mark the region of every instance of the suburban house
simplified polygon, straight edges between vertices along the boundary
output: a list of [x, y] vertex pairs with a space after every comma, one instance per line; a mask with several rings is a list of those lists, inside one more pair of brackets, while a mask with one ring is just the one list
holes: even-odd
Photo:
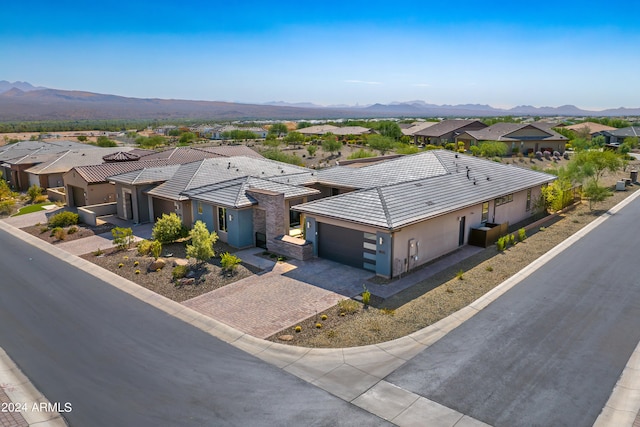
[[318, 125], [296, 130], [295, 131], [307, 136], [321, 136], [330, 133], [340, 137], [351, 135], [357, 136], [375, 133], [372, 129], [360, 126], [345, 126], [341, 127], [332, 125], [324, 124], [326, 125]]
[[246, 157], [212, 158], [186, 164], [144, 169], [110, 177], [116, 185], [118, 216], [138, 222], [150, 221], [165, 213], [176, 212], [188, 227], [200, 219], [224, 241], [237, 248], [259, 246], [300, 260], [318, 256], [368, 270], [385, 277], [396, 276], [467, 244], [472, 230], [493, 227], [497, 224], [514, 224], [532, 216], [543, 186], [555, 179], [553, 175], [444, 150], [434, 150], [358, 167], [338, 166], [317, 171], [264, 159], [254, 159]]
[[26, 171], [36, 165], [54, 160], [70, 150], [94, 150], [99, 147], [69, 141], [62, 140], [53, 142], [31, 141], [23, 141], [8, 145], [0, 146], [0, 171], [2, 175], [10, 184], [14, 188], [18, 191], [26, 191], [31, 184], [29, 175]]
[[485, 141], [498, 141], [506, 143], [511, 151], [526, 154], [530, 152], [547, 151], [552, 152], [557, 151], [561, 153], [565, 151], [565, 146], [568, 141], [568, 139], [551, 129], [550, 124], [530, 123], [526, 124], [518, 123], [510, 123], [500, 122], [488, 127], [477, 130], [469, 130], [462, 132], [456, 136], [456, 142], [465, 142], [465, 149]]
[[559, 126], [575, 132], [586, 132], [593, 137], [598, 135], [605, 131], [613, 131], [617, 129], [614, 127], [603, 125], [599, 123], [589, 122], [585, 122], [577, 124], [564, 126]]
[[622, 128], [613, 130], [609, 130], [603, 131], [599, 133], [605, 137], [606, 144], [619, 144], [623, 143], [625, 138], [630, 137], [640, 137], [640, 127], [631, 126], [631, 127]]
[[245, 146], [239, 145], [216, 147], [179, 147], [158, 152], [146, 151], [142, 157], [133, 157], [135, 152], [119, 152], [104, 158], [105, 163], [76, 167], [66, 173], [62, 177], [67, 197], [67, 205], [72, 207], [114, 202], [116, 201], [116, 192], [114, 184], [108, 181], [108, 177], [147, 168], [189, 163], [207, 158], [228, 157], [236, 155], [243, 155], [248, 157], [263, 158], [260, 154]]
[[38, 185], [43, 188], [63, 187], [64, 183], [63, 175], [74, 167], [81, 166], [113, 162], [133, 161], [137, 160], [142, 156], [152, 152], [148, 150], [141, 150], [130, 147], [116, 147], [104, 148], [85, 145], [84, 148], [64, 151], [59, 153], [54, 157], [49, 160], [35, 165], [25, 170], [29, 180], [29, 185]]
[[455, 119], [453, 120], [444, 120], [431, 126], [425, 128], [414, 133], [414, 142], [417, 144], [423, 144], [442, 145], [455, 142], [457, 136], [466, 131], [480, 130], [488, 126], [479, 120], [469, 120]]
[[416, 133], [434, 125], [435, 125], [439, 122], [420, 121], [409, 124], [400, 124], [401, 131], [404, 136], [414, 137]]

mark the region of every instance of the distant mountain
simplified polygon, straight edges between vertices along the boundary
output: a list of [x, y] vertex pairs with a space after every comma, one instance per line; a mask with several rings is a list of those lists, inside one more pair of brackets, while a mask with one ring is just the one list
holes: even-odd
[[21, 91], [25, 92], [46, 89], [42, 87], [35, 87], [30, 84], [31, 83], [18, 81], [14, 82], [10, 82], [5, 80], [0, 80], [0, 94], [7, 92], [15, 88]]
[[289, 103], [276, 101], [265, 104], [248, 104], [213, 101], [194, 101], [186, 100], [135, 98], [81, 91], [58, 90], [35, 87], [26, 82], [14, 82], [0, 81], [0, 121], [72, 120], [127, 119], [142, 119], [163, 120], [184, 118], [210, 120], [309, 119], [369, 118], [400, 117], [482, 117], [512, 115], [523, 116], [640, 116], [640, 108], [622, 108], [599, 111], [586, 111], [572, 105], [556, 107], [536, 107], [523, 105], [506, 110], [480, 104], [438, 105], [419, 100], [386, 104], [323, 107], [312, 103]]

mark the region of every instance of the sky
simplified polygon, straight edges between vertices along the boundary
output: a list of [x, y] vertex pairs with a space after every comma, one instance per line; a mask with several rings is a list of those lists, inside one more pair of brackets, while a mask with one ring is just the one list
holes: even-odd
[[486, 104], [503, 109], [519, 105], [554, 106], [572, 104], [585, 109], [598, 110], [621, 107], [640, 107], [640, 25], [640, 3], [632, 0], [537, 2], [496, 1], [490, 2], [468, 1], [323, 1], [233, 2], [189, 0], [180, 2], [161, 0], [91, 2], [71, 0], [46, 1], [8, 0], [0, 8], [0, 80], [21, 81], [54, 89], [79, 90], [133, 97], [262, 103], [274, 101], [315, 103], [321, 105], [362, 105], [420, 100], [432, 104]]

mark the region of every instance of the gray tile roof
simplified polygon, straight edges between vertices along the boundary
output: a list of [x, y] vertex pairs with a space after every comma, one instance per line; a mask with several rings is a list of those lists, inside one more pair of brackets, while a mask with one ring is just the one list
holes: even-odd
[[88, 183], [97, 183], [106, 182], [108, 177], [109, 177], [148, 168], [164, 166], [171, 164], [166, 160], [152, 160], [148, 161], [136, 161], [109, 163], [104, 163], [100, 165], [81, 166], [71, 169], [76, 172]]
[[634, 126], [630, 127], [622, 128], [611, 131], [607, 131], [605, 132], [609, 134], [618, 137], [640, 137], [640, 127], [632, 127]]
[[267, 179], [246, 176], [197, 188], [185, 192], [182, 194], [194, 200], [203, 201], [217, 205], [235, 208], [239, 208], [248, 207], [258, 202], [246, 192], [252, 189], [268, 190], [284, 194], [285, 199], [308, 196], [320, 193], [314, 189], [296, 185], [285, 184]]
[[198, 149], [206, 152], [210, 152], [225, 157], [242, 156], [258, 158], [264, 158], [261, 154], [244, 145], [224, 145], [226, 146], [203, 147], [198, 147]]
[[[555, 141], [568, 141], [567, 138], [547, 127], [533, 123], [529, 124], [515, 123], [507, 123], [501, 122], [483, 129], [464, 132], [476, 140], [481, 141], [499, 141], [510, 142], [526, 140]], [[547, 136], [532, 135], [531, 137], [515, 136], [511, 137], [510, 134], [527, 128], [532, 128], [546, 133]]]
[[178, 164], [156, 167], [135, 170], [128, 173], [107, 177], [108, 181], [118, 183], [129, 185], [135, 185], [157, 183], [166, 181], [172, 177], [178, 170], [178, 168], [182, 165]]
[[[438, 161], [446, 172], [428, 177], [388, 184], [383, 179], [371, 187], [295, 206], [291, 209], [309, 214], [327, 217], [393, 230], [456, 210], [475, 205], [492, 199], [540, 185], [554, 180], [555, 176], [510, 165], [502, 164], [444, 150], [435, 150], [408, 157], [429, 162]], [[398, 169], [393, 161], [385, 162], [391, 171]]]
[[12, 164], [32, 164], [50, 160], [55, 158], [57, 154], [70, 150], [87, 149], [94, 149], [99, 148], [94, 146], [65, 140], [51, 142], [35, 141], [23, 141], [8, 145], [0, 146], [0, 161]]
[[149, 191], [148, 194], [174, 200], [182, 200], [188, 198], [181, 193], [195, 188], [226, 181], [230, 179], [251, 176], [264, 178], [274, 176], [285, 177], [289, 175], [294, 175], [308, 173], [309, 169], [265, 159], [253, 158], [240, 156], [236, 157], [205, 159], [201, 161], [182, 165], [175, 175], [169, 180]]
[[457, 130], [461, 128], [471, 124], [475, 122], [482, 123], [478, 120], [473, 120], [454, 119], [450, 120], [445, 120], [432, 126], [426, 128], [418, 131], [413, 134], [419, 136], [432, 137], [440, 137], [446, 134]]
[[435, 125], [438, 123], [436, 122], [417, 122], [419, 123], [414, 123], [409, 125], [409, 126], [402, 128], [401, 126], [401, 130], [403, 134], [403, 135], [412, 136], [418, 132]]
[[105, 148], [97, 147], [90, 149], [86, 147], [82, 149], [69, 150], [62, 152], [56, 153], [54, 158], [36, 165], [26, 170], [26, 172], [38, 175], [43, 174], [64, 173], [76, 166], [98, 165], [104, 163], [104, 157], [111, 154], [129, 151], [132, 148], [122, 147]]
[[159, 159], [170, 160], [174, 163], [188, 163], [201, 160], [207, 158], [221, 157], [223, 155], [190, 147], [177, 147], [175, 148], [161, 151], [141, 157], [142, 160], [157, 160]]

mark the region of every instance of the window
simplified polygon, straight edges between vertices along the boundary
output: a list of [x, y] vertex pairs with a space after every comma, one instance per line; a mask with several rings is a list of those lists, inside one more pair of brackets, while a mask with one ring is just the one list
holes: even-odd
[[526, 211], [529, 211], [531, 208], [531, 189], [528, 189], [527, 192], [526, 207]]
[[226, 208], [220, 207], [218, 207], [218, 230], [222, 232], [226, 232], [228, 230], [227, 229]]
[[290, 228], [299, 227], [301, 224], [301, 216], [300, 212], [291, 210], [289, 212], [289, 222]]
[[499, 206], [513, 201], [513, 194], [508, 194], [510, 195], [505, 196], [495, 199], [495, 206]]
[[197, 205], [197, 210], [198, 214], [202, 215], [203, 211], [202, 204], [199, 200], [198, 202]]
[[482, 223], [486, 223], [488, 221], [489, 207], [489, 202], [484, 202], [482, 205], [482, 214], [481, 221]]

